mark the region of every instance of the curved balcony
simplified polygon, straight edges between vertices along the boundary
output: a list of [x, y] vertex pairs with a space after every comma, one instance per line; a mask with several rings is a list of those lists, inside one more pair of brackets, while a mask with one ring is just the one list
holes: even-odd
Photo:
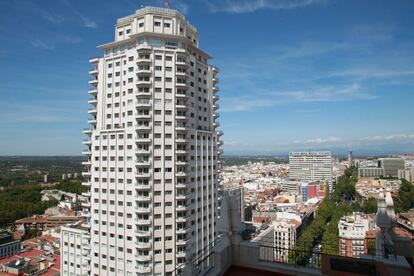
[[187, 150], [178, 149], [174, 152], [178, 155], [186, 155], [187, 154]]
[[87, 92], [91, 95], [96, 96], [98, 93], [98, 91], [95, 87], [94, 89], [91, 89]]
[[188, 78], [189, 77], [186, 71], [176, 71], [176, 76], [183, 77], [184, 78]]
[[188, 131], [188, 128], [185, 126], [177, 126], [174, 128], [178, 131]]
[[148, 144], [152, 142], [152, 141], [149, 137], [147, 138], [136, 138], [135, 141], [137, 143], [144, 144]]
[[140, 242], [136, 241], [135, 243], [137, 248], [142, 249], [150, 249], [151, 247], [151, 242], [147, 241], [149, 242]]
[[216, 95], [214, 96], [213, 97], [213, 101], [215, 102], [219, 100], [220, 98], [220, 96]]
[[218, 122], [214, 122], [213, 125], [214, 128], [216, 128], [220, 126], [220, 123]]
[[88, 192], [84, 192], [83, 191], [82, 196], [88, 197], [92, 196], [91, 195], [90, 191], [86, 191]]
[[178, 183], [174, 186], [178, 189], [185, 189], [187, 187], [186, 184], [180, 183]]
[[137, 87], [147, 87], [151, 86], [152, 83], [151, 80], [137, 80], [136, 83]]
[[89, 208], [91, 207], [91, 205], [89, 201], [85, 202], [83, 202], [81, 203], [82, 207]]
[[82, 155], [92, 155], [92, 154], [91, 150], [84, 150], [83, 152], [82, 150]]
[[136, 119], [146, 120], [150, 120], [151, 119], [151, 115], [149, 114], [137, 114], [136, 117]]
[[214, 93], [220, 92], [219, 91], [219, 87], [215, 86], [212, 88], [213, 92]]
[[176, 211], [186, 211], [187, 210], [187, 206], [185, 205], [177, 205], [176, 207]]
[[150, 261], [152, 260], [152, 256], [150, 255], [143, 255], [135, 254], [135, 257], [137, 261], [141, 261], [143, 262]]
[[134, 269], [136, 269], [138, 274], [141, 274], [139, 273], [143, 274], [150, 273], [152, 272], [152, 268], [150, 266], [146, 266], [138, 265], [134, 267], [136, 268]]
[[97, 109], [95, 108], [91, 108], [93, 109], [89, 109], [88, 112], [88, 113], [92, 115], [96, 115], [97, 113]]
[[177, 217], [176, 220], [177, 223], [183, 223], [187, 222], [187, 221], [190, 217], [191, 216], [186, 216], [184, 217]]
[[149, 207], [136, 207], [136, 211], [135, 212], [139, 214], [147, 214], [151, 212], [151, 208]]
[[219, 82], [219, 78], [215, 77], [213, 77], [212, 80], [214, 84], [218, 83]]
[[184, 238], [186, 239], [177, 239], [176, 242], [177, 245], [185, 245], [191, 240], [188, 238]]
[[[185, 227], [187, 228], [177, 228], [176, 231], [177, 234], [186, 234], [190, 229], [190, 227]], [[179, 239], [182, 241], [187, 240], [185, 239]]]
[[146, 185], [142, 184], [140, 184], [136, 183], [135, 185], [135, 189], [138, 191], [147, 191], [151, 190], [151, 185], [147, 184]]
[[94, 76], [98, 75], [98, 69], [96, 68], [92, 68], [89, 72], [89, 74]]
[[187, 99], [188, 97], [187, 93], [177, 93], [175, 94], [176, 98], [180, 98]]
[[176, 197], [177, 200], [183, 200], [187, 199], [187, 194], [177, 194]]
[[138, 102], [136, 103], [136, 107], [137, 109], [144, 108], [151, 108], [152, 106], [151, 102], [147, 101], [149, 102]]
[[92, 165], [91, 161], [83, 161], [81, 164], [85, 166], [91, 166]]
[[149, 202], [151, 199], [151, 197], [149, 196], [136, 196], [135, 201], [138, 202]]
[[147, 161], [137, 161], [136, 166], [137, 167], [150, 167], [151, 165], [151, 161], [149, 160]]
[[86, 187], [90, 187], [91, 186], [91, 182], [82, 182], [82, 184], [81, 185]]
[[176, 177], [180, 178], [187, 177], [187, 173], [185, 172], [176, 172]]
[[175, 84], [177, 88], [186, 89], [190, 88], [189, 87], [189, 85], [185, 82], [176, 82], [176, 84]]
[[222, 136], [224, 134], [223, 131], [217, 131], [217, 134], [218, 136]]
[[182, 103], [177, 104], [177, 102], [175, 106], [177, 110], [187, 110], [188, 108], [186, 104]]
[[148, 76], [152, 74], [152, 72], [150, 68], [146, 69], [139, 69], [136, 71], [136, 75], [139, 76]]
[[148, 149], [136, 149], [135, 154], [138, 155], [147, 155], [151, 154], [151, 151]]
[[139, 179], [146, 179], [151, 178], [151, 173], [149, 172], [145, 173], [137, 173], [136, 178]]
[[89, 119], [88, 122], [88, 124], [95, 125], [97, 124], [97, 120], [95, 119]]
[[97, 86], [98, 84], [98, 80], [96, 79], [90, 79], [89, 82], [90, 85]]
[[217, 144], [218, 146], [222, 146], [224, 144], [223, 141], [222, 142], [221, 140], [217, 142]]
[[82, 172], [82, 176], [86, 177], [90, 177], [91, 175], [91, 171], [86, 171], [88, 172]]
[[151, 131], [152, 128], [151, 125], [137, 125], [135, 126], [137, 131]]
[[211, 68], [213, 72], [214, 73], [216, 74], [219, 73], [219, 68], [217, 67], [213, 67]]
[[151, 97], [151, 93], [149, 92], [138, 91], [137, 93], [136, 91], [136, 97], [139, 98], [149, 98]]
[[88, 139], [87, 140], [83, 140], [82, 143], [84, 145], [91, 145], [92, 143], [92, 141]]
[[217, 153], [218, 155], [222, 155], [224, 153], [222, 149], [218, 150]]
[[89, 63], [94, 64], [98, 63], [99, 61], [99, 57], [93, 57], [89, 59]]
[[146, 231], [139, 230], [135, 230], [135, 233], [137, 237], [150, 237], [152, 234], [150, 230]]
[[139, 57], [138, 58], [136, 61], [137, 65], [147, 65], [152, 63], [152, 62], [151, 58], [147, 58]]
[[176, 62], [176, 66], [185, 68], [189, 67], [189, 64], [186, 60], [182, 59], [177, 59]]
[[186, 144], [189, 142], [185, 139], [181, 138], [177, 138], [176, 140], [175, 138], [175, 142], [178, 144]]
[[214, 119], [218, 119], [220, 116], [220, 114], [216, 112], [217, 113], [213, 113], [213, 115]]
[[218, 103], [214, 103], [213, 106], [214, 111], [215, 110], [219, 109], [219, 107], [220, 107]]

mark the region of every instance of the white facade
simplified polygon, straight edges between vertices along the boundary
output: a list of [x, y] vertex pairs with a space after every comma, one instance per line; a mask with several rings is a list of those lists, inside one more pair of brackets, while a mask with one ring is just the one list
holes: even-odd
[[287, 259], [289, 251], [288, 250], [293, 248], [296, 242], [297, 236], [297, 228], [302, 224], [298, 221], [290, 219], [278, 219], [272, 222], [274, 233], [275, 245], [276, 249], [275, 256], [277, 258]]
[[316, 181], [325, 180], [329, 182], [330, 194], [332, 191], [332, 160], [331, 153], [327, 151], [321, 152], [289, 152], [289, 178], [293, 180], [312, 182]]
[[90, 239], [89, 230], [80, 225], [74, 225], [72, 226], [61, 227], [60, 239], [61, 245], [61, 275], [74, 276], [85, 276], [90, 275]]
[[218, 69], [206, 63], [211, 57], [198, 48], [198, 32], [178, 11], [168, 9], [148, 7], [138, 10], [132, 15], [117, 20], [114, 42], [100, 46], [104, 53], [103, 57], [92, 59], [90, 102], [92, 107], [89, 111], [91, 128], [83, 131], [90, 139], [83, 142], [87, 147], [84, 154], [88, 156], [85, 185], [89, 190], [86, 194], [91, 200], [84, 207], [90, 210], [91, 258], [91, 275], [173, 275], [176, 267], [195, 257], [197, 253], [214, 241], [216, 236], [218, 175], [220, 148], [218, 114], [217, 77]]
[[342, 217], [338, 223], [339, 235], [338, 234], [339, 242], [339, 253], [344, 256], [351, 256], [355, 257], [365, 252], [365, 243], [366, 231], [374, 229], [374, 222], [372, 218], [366, 215], [358, 213], [354, 213], [344, 217]]

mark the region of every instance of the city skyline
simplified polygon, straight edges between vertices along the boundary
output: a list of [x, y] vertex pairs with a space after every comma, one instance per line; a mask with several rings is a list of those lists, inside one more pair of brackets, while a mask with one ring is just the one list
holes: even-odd
[[[410, 122], [414, 112], [410, 105], [414, 101], [413, 58], [414, 38], [412, 34], [414, 4], [407, 1], [364, 1], [331, 1], [327, 0], [297, 1], [204, 1], [193, 2], [173, 0], [172, 7], [181, 10], [203, 35], [200, 41], [201, 47], [215, 56], [214, 64], [220, 68], [221, 129], [225, 131], [224, 142], [225, 153], [275, 153], [293, 150], [321, 149], [366, 151], [399, 152], [412, 151], [414, 144], [414, 125]], [[79, 155], [82, 150], [82, 128], [86, 127], [88, 78], [89, 64], [84, 61], [100, 52], [94, 46], [113, 40], [113, 35], [108, 31], [116, 18], [132, 13], [142, 5], [162, 5], [161, 1], [134, 1], [124, 0], [119, 3], [104, 2], [102, 10], [92, 8], [97, 1], [80, 2], [61, 0], [47, 3], [28, 1], [3, 1], [0, 5], [3, 14], [0, 18], [2, 39], [0, 58], [2, 63], [0, 92], [3, 96], [0, 114], [2, 132], [0, 136], [0, 155]]]

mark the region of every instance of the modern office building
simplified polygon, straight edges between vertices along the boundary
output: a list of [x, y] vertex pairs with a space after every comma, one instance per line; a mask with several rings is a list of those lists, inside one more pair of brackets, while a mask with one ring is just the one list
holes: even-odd
[[389, 177], [398, 177], [398, 170], [404, 170], [405, 168], [405, 160], [402, 158], [380, 158], [379, 161], [379, 167], [384, 169], [384, 176]]
[[378, 178], [383, 177], [385, 173], [383, 168], [371, 167], [360, 167], [362, 168], [358, 168], [358, 176], [361, 177], [371, 177]]
[[332, 160], [331, 153], [327, 151], [321, 152], [289, 152], [289, 178], [293, 180], [312, 182], [317, 181], [324, 180], [328, 181], [329, 187], [329, 192], [332, 193]]
[[[196, 28], [190, 24], [182, 14], [175, 10], [152, 7], [145, 7], [128, 16], [118, 19], [115, 28], [115, 41], [98, 47], [103, 51], [103, 56], [91, 59], [90, 102], [92, 106], [89, 111], [91, 128], [83, 131], [90, 138], [84, 141], [86, 148], [84, 154], [89, 158], [84, 163], [88, 169], [82, 175], [87, 179], [83, 184], [89, 189], [85, 194], [91, 201], [83, 206], [90, 211], [91, 257], [91, 275], [173, 275], [176, 268], [197, 257], [198, 253], [213, 243], [217, 236], [218, 176], [220, 149], [222, 132], [218, 130], [218, 69], [208, 64], [211, 56], [199, 48], [199, 35]], [[212, 264], [207, 263], [197, 269], [202, 271]]]

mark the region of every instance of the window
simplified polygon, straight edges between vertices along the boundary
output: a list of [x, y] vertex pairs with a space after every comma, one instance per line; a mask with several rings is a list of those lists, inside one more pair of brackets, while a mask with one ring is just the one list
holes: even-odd
[[154, 24], [154, 26], [159, 27], [161, 26], [161, 22], [157, 21], [155, 21]]

